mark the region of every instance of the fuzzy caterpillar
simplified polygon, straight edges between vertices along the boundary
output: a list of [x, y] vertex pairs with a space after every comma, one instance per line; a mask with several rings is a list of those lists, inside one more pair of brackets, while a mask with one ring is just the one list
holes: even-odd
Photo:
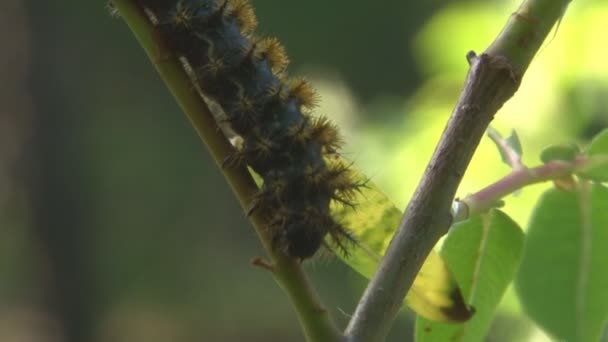
[[243, 139], [242, 149], [226, 160], [227, 166], [245, 163], [264, 179], [260, 191], [253, 201], [251, 210], [262, 211], [272, 238], [273, 247], [294, 258], [303, 259], [311, 257], [324, 243], [325, 236], [329, 234], [338, 249], [346, 253], [345, 243], [354, 241], [349, 232], [330, 215], [330, 201], [336, 201], [349, 206], [354, 193], [364, 184], [354, 180], [348, 166], [342, 163], [329, 163], [328, 159], [336, 155], [341, 142], [336, 127], [325, 118], [311, 116], [308, 111], [314, 106], [316, 96], [311, 86], [302, 79], [287, 79], [285, 71], [288, 60], [282, 45], [274, 38], [259, 39], [252, 35], [257, 22], [251, 6], [247, 0], [139, 0], [171, 51], [186, 62], [195, 83], [205, 97], [217, 103], [225, 111], [229, 127]]

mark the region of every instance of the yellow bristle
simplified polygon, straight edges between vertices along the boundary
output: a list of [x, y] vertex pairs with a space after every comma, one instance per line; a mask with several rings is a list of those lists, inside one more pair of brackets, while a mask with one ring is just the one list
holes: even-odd
[[282, 73], [286, 68], [289, 62], [288, 57], [284, 48], [277, 38], [267, 38], [260, 40], [257, 44], [258, 54], [266, 57], [274, 73], [277, 74]]
[[170, 20], [173, 25], [177, 27], [190, 28], [193, 17], [193, 12], [192, 8], [188, 6], [183, 4], [183, 1], [179, 0], [173, 12], [170, 17]]
[[201, 33], [196, 32], [195, 35], [198, 38], [204, 41], [208, 44], [207, 55], [209, 62], [198, 70], [195, 71], [197, 74], [199, 70], [207, 74], [212, 74], [210, 75], [217, 76], [225, 67], [224, 62], [221, 57], [215, 57], [214, 50], [215, 52], [215, 45], [214, 41], [205, 35]]
[[[237, 107], [239, 111], [247, 113], [249, 115], [255, 114], [256, 112], [255, 100], [252, 98], [243, 94], [245, 93], [241, 91], [237, 100]], [[237, 84], [237, 86], [241, 87], [240, 84]]]
[[313, 131], [309, 125], [308, 117], [290, 126], [287, 130], [287, 135], [300, 144], [304, 144], [310, 141], [313, 135], [312, 136]]
[[317, 186], [322, 183], [325, 179], [325, 174], [317, 167], [311, 165], [307, 165], [304, 170], [304, 174], [308, 183], [314, 186]]
[[242, 33], [244, 34], [248, 34], [254, 31], [257, 25], [257, 19], [253, 8], [248, 0], [229, 0], [229, 9], [228, 14], [233, 16], [237, 19]]
[[334, 153], [341, 147], [342, 143], [342, 139], [340, 136], [337, 126], [330, 121], [326, 118], [321, 116], [316, 118], [312, 121], [312, 134], [319, 143], [325, 148], [327, 153]]
[[315, 107], [318, 101], [318, 97], [316, 92], [309, 82], [302, 78], [290, 79], [289, 83], [290, 95], [298, 99], [301, 105], [307, 109], [311, 109]]
[[214, 77], [218, 75], [225, 67], [223, 61], [220, 59], [211, 58], [208, 64], [204, 66], [203, 70], [207, 73], [214, 76]]
[[257, 154], [263, 157], [268, 157], [271, 153], [273, 145], [273, 141], [272, 140], [268, 138], [264, 138], [260, 137], [258, 141], [255, 145], [255, 150]]

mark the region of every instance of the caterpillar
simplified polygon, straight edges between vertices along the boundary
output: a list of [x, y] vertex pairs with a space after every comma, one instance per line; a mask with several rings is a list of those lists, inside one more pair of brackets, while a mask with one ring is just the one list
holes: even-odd
[[264, 181], [252, 202], [250, 212], [259, 211], [263, 216], [272, 239], [272, 247], [291, 257], [303, 260], [311, 257], [324, 245], [327, 234], [337, 249], [346, 254], [348, 242], [356, 242], [351, 233], [331, 216], [330, 207], [333, 202], [353, 207], [352, 198], [365, 182], [355, 180], [348, 164], [333, 161], [341, 145], [341, 141], [337, 127], [324, 117], [311, 115], [317, 99], [311, 84], [301, 78], [288, 78], [286, 70], [289, 61], [284, 49], [276, 38], [260, 38], [254, 35], [257, 20], [249, 0], [138, 0], [169, 49], [182, 60], [195, 85], [203, 97], [219, 105], [225, 114], [225, 120], [230, 129], [242, 138], [242, 146], [224, 162], [226, 168], [244, 164], [254, 170]]

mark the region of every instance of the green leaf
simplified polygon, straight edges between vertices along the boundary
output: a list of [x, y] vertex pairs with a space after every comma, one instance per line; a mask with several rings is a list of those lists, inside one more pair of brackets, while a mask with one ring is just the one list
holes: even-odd
[[528, 315], [557, 340], [584, 342], [598, 341], [602, 328], [608, 317], [608, 239], [608, 189], [598, 184], [581, 183], [577, 191], [568, 192], [552, 189], [543, 194], [531, 218], [522, 264], [516, 282], [516, 288], [522, 304]]
[[545, 148], [543, 150], [540, 157], [541, 161], [546, 164], [552, 161], [566, 161], [570, 162], [574, 161], [580, 152], [578, 145], [574, 144], [563, 144], [559, 145], [552, 145]]
[[586, 155], [590, 157], [599, 157], [603, 159], [603, 162], [598, 164], [598, 165], [582, 172], [580, 175], [588, 179], [599, 182], [608, 182], [608, 128], [598, 134], [592, 141], [588, 147], [586, 151]]
[[524, 234], [518, 225], [509, 217], [500, 210], [493, 209], [487, 214], [475, 216], [468, 220], [457, 224], [452, 228], [442, 247], [441, 255], [448, 264], [468, 301], [476, 310], [475, 315], [467, 322], [459, 325], [431, 322], [419, 316], [416, 323], [416, 341], [421, 342], [435, 341], [439, 342], [450, 341], [459, 341], [466, 342], [483, 341], [491, 323], [496, 308], [516, 272], [520, 259], [524, 241]]
[[[359, 242], [359, 246], [352, 247], [348, 256], [339, 255], [350, 267], [369, 279], [374, 273], [379, 263], [380, 257], [385, 251], [401, 220], [402, 213], [373, 183], [368, 182], [366, 187], [355, 197], [356, 208], [352, 209], [337, 204], [332, 206], [332, 215], [340, 222], [351, 230]], [[471, 317], [472, 313], [465, 303], [457, 282], [444, 261], [436, 252], [432, 251], [423, 265], [404, 301], [418, 314], [429, 319], [446, 322], [460, 322], [465, 321]], [[354, 169], [354, 174], [360, 174]]]

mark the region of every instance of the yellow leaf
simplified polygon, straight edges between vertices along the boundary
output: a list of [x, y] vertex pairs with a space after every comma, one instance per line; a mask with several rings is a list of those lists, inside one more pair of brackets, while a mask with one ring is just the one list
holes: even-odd
[[[354, 200], [355, 208], [348, 208], [337, 204], [332, 206], [332, 214], [336, 220], [348, 228], [358, 240], [358, 246], [353, 247], [348, 256], [340, 256], [350, 267], [369, 279], [374, 273], [383, 254], [400, 222], [402, 214], [384, 194], [372, 183], [368, 182]], [[459, 287], [443, 259], [435, 251], [431, 251], [415, 280], [405, 300], [406, 304], [418, 314], [428, 319], [443, 322], [462, 322], [468, 320], [473, 314], [472, 308], [468, 307], [465, 303]], [[356, 176], [361, 176], [357, 171], [353, 170]]]

